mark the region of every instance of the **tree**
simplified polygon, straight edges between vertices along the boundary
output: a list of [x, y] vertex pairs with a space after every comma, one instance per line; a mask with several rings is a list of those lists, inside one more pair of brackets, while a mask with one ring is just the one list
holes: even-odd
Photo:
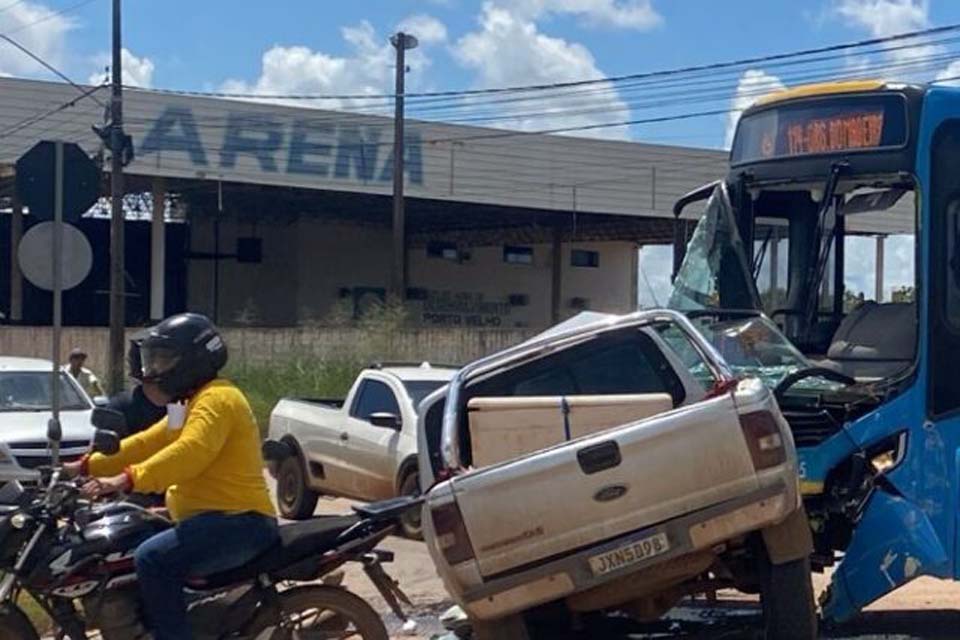
[[915, 287], [904, 285], [893, 290], [891, 296], [891, 301], [895, 303], [911, 303], [915, 301]]
[[864, 304], [866, 300], [864, 292], [855, 293], [848, 289], [845, 289], [843, 299], [843, 312], [846, 314], [850, 313], [854, 311]]

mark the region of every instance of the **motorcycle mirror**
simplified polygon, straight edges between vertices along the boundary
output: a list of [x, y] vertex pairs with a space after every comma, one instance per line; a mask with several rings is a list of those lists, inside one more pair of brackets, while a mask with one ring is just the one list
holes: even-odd
[[286, 444], [273, 440], [266, 440], [262, 446], [262, 454], [265, 461], [275, 461], [279, 462], [291, 454], [290, 448]]
[[59, 420], [53, 418], [49, 418], [47, 426], [47, 439], [52, 443], [59, 443], [62, 438], [62, 429]]
[[123, 413], [115, 410], [103, 407], [98, 407], [93, 409], [91, 416], [91, 424], [98, 429], [100, 429], [117, 432], [123, 432], [126, 428], [126, 419]]
[[94, 433], [92, 447], [93, 451], [107, 455], [112, 455], [116, 453], [120, 450], [120, 444], [121, 440], [117, 433], [111, 430], [97, 429]]

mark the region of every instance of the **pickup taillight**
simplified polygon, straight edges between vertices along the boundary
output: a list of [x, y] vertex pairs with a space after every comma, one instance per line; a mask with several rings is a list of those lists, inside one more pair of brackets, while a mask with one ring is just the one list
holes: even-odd
[[455, 565], [475, 558], [475, 554], [459, 508], [455, 501], [431, 508], [431, 515], [438, 545], [450, 565]]
[[758, 411], [739, 415], [742, 430], [746, 439], [754, 466], [757, 471], [778, 466], [786, 462], [786, 452], [782, 436], [775, 417], [769, 411]]

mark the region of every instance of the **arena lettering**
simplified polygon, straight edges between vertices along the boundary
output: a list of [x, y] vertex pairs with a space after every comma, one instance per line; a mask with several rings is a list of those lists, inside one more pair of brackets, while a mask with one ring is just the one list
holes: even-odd
[[[138, 157], [171, 153], [183, 154], [197, 168], [218, 169], [235, 169], [242, 158], [253, 161], [262, 172], [305, 175], [363, 182], [390, 183], [393, 178], [393, 147], [390, 132], [385, 132], [384, 127], [335, 124], [328, 114], [288, 120], [276, 114], [233, 112], [215, 122], [199, 122], [189, 107], [171, 105], [165, 108], [149, 127], [137, 150]], [[422, 142], [418, 131], [408, 131], [404, 148], [404, 168], [409, 184], [424, 184]], [[213, 135], [218, 139], [218, 144], [208, 148]]]

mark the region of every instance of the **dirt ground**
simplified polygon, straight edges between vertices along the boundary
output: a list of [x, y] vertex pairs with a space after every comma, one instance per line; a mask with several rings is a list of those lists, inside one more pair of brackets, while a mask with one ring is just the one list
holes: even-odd
[[[857, 621], [842, 628], [823, 630], [822, 637], [849, 640], [907, 640], [917, 638], [960, 639], [960, 583], [921, 578], [869, 607]], [[387, 622], [393, 639], [427, 640], [444, 632], [437, 617], [452, 604], [434, 569], [430, 557], [422, 543], [392, 537], [381, 546], [395, 552], [395, 561], [385, 568], [396, 579], [415, 605], [412, 616], [417, 622], [417, 634], [403, 635], [399, 621], [393, 616], [359, 567], [347, 567], [344, 585], [373, 604]], [[586, 634], [584, 638], [609, 640], [684, 638], [744, 640], [756, 638], [759, 612], [755, 601], [735, 593], [721, 594], [721, 606], [709, 609], [697, 602], [678, 608], [664, 622], [640, 628], [632, 624], [614, 624], [612, 629]], [[349, 512], [350, 502], [342, 500], [321, 500], [317, 514], [331, 514]], [[815, 587], [818, 593], [826, 586], [827, 578], [815, 575]]]

